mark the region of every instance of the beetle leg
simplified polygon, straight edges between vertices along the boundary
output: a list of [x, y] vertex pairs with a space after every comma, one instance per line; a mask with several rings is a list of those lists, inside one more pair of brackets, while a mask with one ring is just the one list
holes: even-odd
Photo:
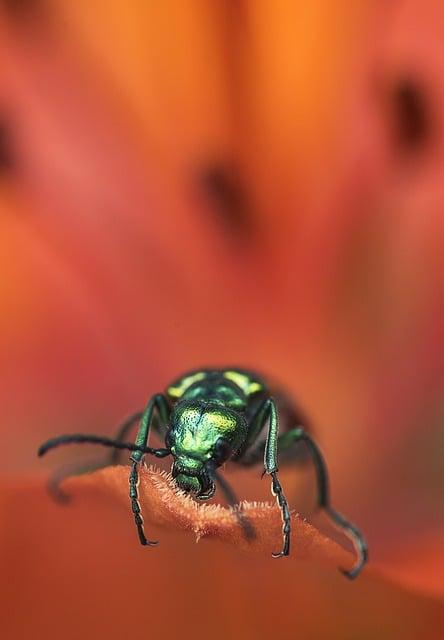
[[129, 485], [130, 487], [129, 494], [131, 502], [131, 507], [138, 533], [140, 542], [144, 546], [154, 546], [158, 544], [158, 541], [151, 541], [146, 538], [144, 531], [143, 520], [140, 504], [138, 497], [138, 485], [139, 481], [138, 470], [138, 462], [134, 461], [133, 460], [129, 477]]
[[254, 528], [247, 516], [241, 511], [238, 505], [239, 501], [236, 495], [230, 485], [220, 473], [216, 471], [214, 471], [213, 475], [218, 486], [223, 493], [229, 506], [232, 507], [238, 521], [247, 539], [250, 540], [254, 539], [256, 536]]
[[280, 507], [282, 516], [283, 524], [282, 532], [283, 536], [283, 546], [281, 551], [277, 553], [273, 553], [273, 557], [279, 557], [288, 556], [290, 551], [291, 517], [288, 504], [278, 477], [278, 462], [277, 458], [278, 452], [278, 431], [279, 427], [277, 410], [274, 401], [270, 398], [265, 403], [265, 409], [264, 413], [265, 419], [268, 419], [268, 430], [264, 453], [264, 460], [265, 472], [272, 476], [272, 492], [275, 496]]
[[[144, 453], [140, 451], [134, 451], [130, 457], [132, 463], [129, 478], [129, 494], [131, 502], [131, 506], [141, 545], [148, 546], [156, 545], [158, 542], [150, 541], [145, 536], [140, 504], [138, 498], [138, 466], [143, 459]], [[170, 410], [166, 398], [161, 394], [155, 394], [149, 401], [140, 421], [138, 433], [136, 439], [136, 445], [142, 448], [147, 447], [148, 440], [155, 410], [157, 410], [161, 420], [165, 424], [168, 420]]]
[[279, 427], [277, 409], [274, 400], [268, 398], [259, 406], [254, 416], [249, 425], [249, 434], [255, 434], [256, 439], [261, 432], [268, 420], [268, 428], [266, 441], [260, 440], [254, 442], [253, 438], [246, 436], [251, 444], [249, 448], [243, 453], [242, 457], [237, 458], [233, 461], [243, 466], [250, 466], [258, 463], [261, 459], [264, 460], [265, 471], [263, 472], [272, 476], [272, 492], [275, 496], [281, 511], [283, 523], [282, 533], [283, 535], [283, 546], [281, 551], [277, 553], [273, 553], [273, 557], [277, 557], [288, 556], [290, 551], [291, 521], [291, 517], [288, 503], [277, 475], [278, 471], [277, 458], [278, 429]]
[[358, 556], [358, 560], [354, 568], [350, 570], [339, 569], [348, 578], [353, 579], [357, 577], [368, 559], [368, 554], [367, 545], [363, 535], [357, 527], [346, 519], [330, 505], [330, 497], [328, 475], [326, 464], [319, 448], [310, 435], [301, 428], [297, 427], [281, 435], [278, 439], [278, 449], [285, 449], [298, 442], [303, 441], [306, 443], [314, 463], [316, 472], [318, 488], [318, 507], [325, 510], [334, 523], [352, 540]]

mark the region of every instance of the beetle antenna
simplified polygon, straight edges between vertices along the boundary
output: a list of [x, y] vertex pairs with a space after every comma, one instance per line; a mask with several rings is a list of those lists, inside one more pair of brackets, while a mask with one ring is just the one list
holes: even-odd
[[40, 446], [38, 450], [38, 456], [40, 457], [44, 455], [50, 450], [62, 445], [75, 444], [96, 444], [117, 449], [136, 451], [146, 454], [150, 454], [160, 458], [170, 455], [170, 449], [162, 448], [153, 448], [146, 446], [142, 446], [132, 443], [122, 442], [109, 438], [99, 436], [82, 434], [67, 434], [47, 441]]

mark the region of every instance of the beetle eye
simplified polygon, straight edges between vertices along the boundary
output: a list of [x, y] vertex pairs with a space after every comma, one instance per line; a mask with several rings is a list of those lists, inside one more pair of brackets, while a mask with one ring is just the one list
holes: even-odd
[[223, 438], [219, 438], [215, 445], [214, 454], [214, 459], [219, 463], [221, 463], [228, 459], [232, 452], [232, 448], [229, 442]]

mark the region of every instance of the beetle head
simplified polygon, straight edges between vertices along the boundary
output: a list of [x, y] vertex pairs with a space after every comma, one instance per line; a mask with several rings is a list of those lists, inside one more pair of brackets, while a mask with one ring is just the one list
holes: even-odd
[[206, 465], [198, 460], [181, 456], [180, 458], [176, 458], [173, 464], [172, 471], [172, 475], [179, 488], [185, 492], [193, 495], [196, 499], [203, 500], [208, 500], [215, 494], [215, 484]]

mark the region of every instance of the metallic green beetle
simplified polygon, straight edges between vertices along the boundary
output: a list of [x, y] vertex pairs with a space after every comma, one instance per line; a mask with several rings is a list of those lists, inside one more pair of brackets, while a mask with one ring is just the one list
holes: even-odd
[[[327, 469], [318, 446], [301, 425], [305, 422], [280, 391], [273, 394], [262, 378], [253, 372], [234, 367], [223, 369], [203, 369], [190, 372], [180, 377], [167, 388], [166, 393], [152, 396], [143, 412], [137, 412], [122, 425], [116, 439], [81, 434], [65, 435], [49, 440], [40, 447], [38, 454], [43, 455], [49, 450], [62, 444], [79, 443], [94, 443], [115, 448], [108, 464], [116, 463], [118, 450], [125, 449], [132, 451], [129, 481], [129, 496], [141, 545], [154, 545], [158, 543], [146, 539], [138, 496], [138, 467], [146, 454], [161, 458], [171, 455], [173, 459], [172, 474], [178, 487], [199, 500], [207, 500], [213, 497], [217, 483], [232, 507], [238, 502], [235, 495], [217, 469], [229, 459], [247, 467], [263, 460], [266, 473], [271, 476], [273, 493], [280, 507], [283, 521], [283, 547], [274, 557], [288, 556], [290, 551], [291, 518], [290, 510], [278, 477], [278, 453], [287, 457], [297, 443], [304, 441], [315, 463], [318, 485], [318, 506], [326, 511], [333, 521], [351, 538], [358, 555], [357, 563], [351, 571], [341, 570], [348, 578], [356, 578], [367, 560], [367, 545], [360, 530], [330, 506]], [[147, 445], [151, 428], [155, 429], [165, 440], [165, 448], [153, 448]], [[129, 431], [139, 421], [139, 428], [135, 444], [124, 441]], [[252, 533], [250, 523], [236, 510], [247, 535]], [[53, 489], [67, 473], [57, 475]], [[283, 428], [279, 435], [279, 415]]]

